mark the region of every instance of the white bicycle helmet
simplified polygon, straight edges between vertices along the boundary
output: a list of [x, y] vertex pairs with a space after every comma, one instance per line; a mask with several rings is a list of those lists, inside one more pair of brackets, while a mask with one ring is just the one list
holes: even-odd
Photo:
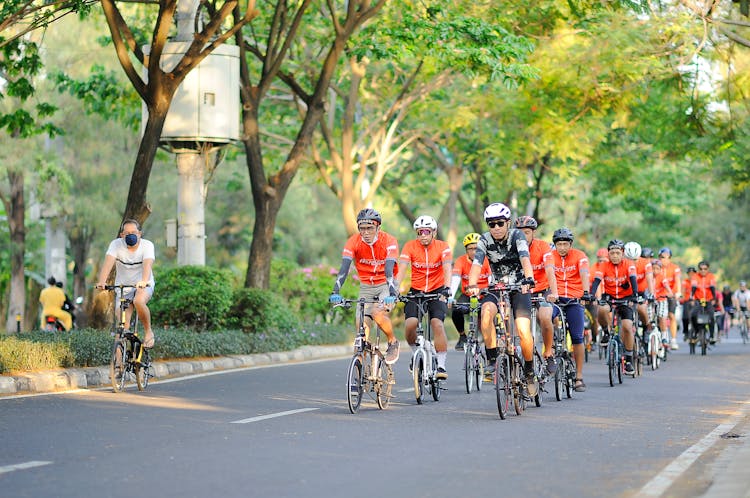
[[487, 206], [484, 212], [484, 217], [485, 221], [493, 219], [510, 219], [511, 213], [509, 207], [504, 204], [500, 203], [494, 203]]
[[414, 230], [427, 229], [436, 230], [438, 226], [436, 221], [433, 217], [426, 215], [419, 216], [414, 222], [413, 225]]
[[628, 259], [635, 260], [639, 258], [641, 254], [641, 247], [639, 243], [633, 241], [629, 241], [624, 246], [624, 256]]

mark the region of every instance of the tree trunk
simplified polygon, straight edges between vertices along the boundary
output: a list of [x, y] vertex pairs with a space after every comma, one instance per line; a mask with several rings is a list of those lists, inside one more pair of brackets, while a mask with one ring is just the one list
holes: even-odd
[[16, 171], [8, 171], [8, 176], [10, 187], [10, 212], [7, 213], [11, 239], [10, 252], [10, 259], [11, 273], [8, 312], [6, 327], [7, 333], [14, 333], [17, 329], [17, 321], [20, 316], [21, 324], [21, 330], [25, 330], [24, 323], [31, 325], [35, 321], [35, 317], [25, 317], [24, 312], [26, 303], [25, 294], [24, 260], [25, 246], [25, 225], [24, 174], [22, 170]]

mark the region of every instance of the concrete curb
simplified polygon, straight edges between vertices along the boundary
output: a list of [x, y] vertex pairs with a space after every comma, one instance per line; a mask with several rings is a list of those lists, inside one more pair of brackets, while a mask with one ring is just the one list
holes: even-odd
[[[304, 346], [291, 351], [217, 357], [213, 358], [158, 361], [154, 362], [155, 380], [208, 372], [277, 364], [348, 356], [351, 352], [351, 345], [339, 345], [337, 346]], [[79, 389], [93, 388], [110, 385], [109, 366], [74, 368], [23, 373], [15, 376], [0, 376], [0, 396], [5, 395], [57, 392]]]

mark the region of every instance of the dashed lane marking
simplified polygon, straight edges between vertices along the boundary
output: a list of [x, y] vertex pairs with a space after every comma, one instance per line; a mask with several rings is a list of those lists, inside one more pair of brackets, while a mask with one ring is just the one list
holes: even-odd
[[31, 461], [10, 465], [4, 466], [0, 466], [0, 474], [8, 473], [19, 470], [23, 470], [36, 467], [48, 465], [54, 463], [50, 461]]
[[299, 413], [307, 412], [311, 411], [318, 410], [318, 408], [305, 408], [301, 409], [298, 409], [281, 412], [260, 416], [234, 421], [230, 423], [238, 424], [242, 424], [255, 422], [269, 419], [291, 415]]

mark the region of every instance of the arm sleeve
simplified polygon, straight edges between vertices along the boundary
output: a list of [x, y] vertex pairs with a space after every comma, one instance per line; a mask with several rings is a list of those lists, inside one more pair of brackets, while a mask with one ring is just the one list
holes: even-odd
[[333, 293], [338, 294], [346, 279], [347, 278], [352, 260], [351, 258], [342, 258], [341, 264], [333, 289]]
[[634, 295], [634, 296], [638, 294], [638, 291], [637, 276], [633, 275], [630, 275], [629, 279], [632, 291], [632, 295]]
[[454, 297], [460, 285], [461, 280], [461, 276], [453, 274], [451, 277], [450, 284], [450, 295]]
[[601, 281], [602, 280], [598, 277], [595, 277], [593, 282], [591, 286], [591, 295], [596, 294], [598, 288]]
[[385, 266], [384, 271], [389, 289], [390, 295], [394, 296], [398, 294], [395, 281], [394, 274], [394, 269], [396, 264], [396, 260], [390, 258], [385, 260]]

